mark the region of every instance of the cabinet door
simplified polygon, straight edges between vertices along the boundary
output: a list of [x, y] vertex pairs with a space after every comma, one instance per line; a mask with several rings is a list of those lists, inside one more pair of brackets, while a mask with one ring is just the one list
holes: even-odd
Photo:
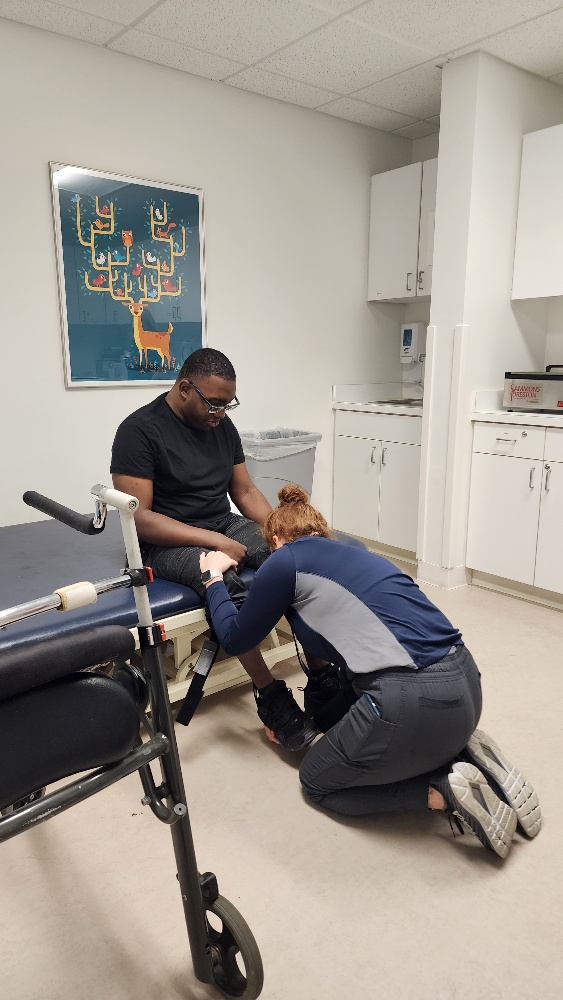
[[438, 159], [423, 161], [422, 183], [420, 209], [420, 221], [418, 259], [417, 292], [419, 296], [430, 295], [431, 291], [434, 241], [434, 231], [437, 181], [437, 169]]
[[418, 523], [418, 485], [420, 477], [420, 445], [410, 444], [397, 444], [393, 442], [381, 441], [381, 472], [379, 484], [379, 541], [399, 549], [407, 549], [411, 552], [416, 552], [416, 539]]
[[418, 512], [418, 498], [421, 446], [396, 443], [390, 443], [383, 441], [381, 445], [381, 464], [379, 510], [379, 531], [378, 540], [384, 544], [416, 552]]
[[416, 295], [422, 164], [416, 163], [372, 177], [371, 191], [368, 296], [368, 300], [409, 299]]
[[563, 463], [544, 462], [543, 472], [534, 584], [538, 587], [563, 594], [563, 533], [561, 529], [561, 513], [563, 509]]
[[543, 461], [534, 459], [515, 458], [486, 454], [473, 454], [468, 525], [467, 564], [470, 568], [526, 584], [533, 584]]
[[525, 135], [523, 141], [513, 278], [512, 299], [563, 295], [563, 243], [561, 239], [563, 224], [563, 207], [561, 165], [563, 157], [563, 124]]
[[366, 538], [377, 540], [378, 534], [378, 505], [380, 458], [381, 445], [378, 441], [337, 436], [335, 440], [333, 502], [333, 528]]

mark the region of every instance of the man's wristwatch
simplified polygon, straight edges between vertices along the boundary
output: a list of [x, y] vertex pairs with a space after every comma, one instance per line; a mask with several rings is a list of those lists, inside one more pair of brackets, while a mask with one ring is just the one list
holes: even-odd
[[215, 569], [210, 569], [202, 572], [201, 577], [202, 583], [205, 584], [216, 578], [220, 578], [223, 579], [223, 573]]

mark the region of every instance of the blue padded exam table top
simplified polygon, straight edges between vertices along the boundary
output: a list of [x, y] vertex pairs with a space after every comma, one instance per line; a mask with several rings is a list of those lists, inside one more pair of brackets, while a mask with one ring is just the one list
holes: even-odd
[[[104, 530], [98, 535], [86, 536], [53, 520], [42, 521], [0, 528], [0, 608], [4, 609], [51, 594], [55, 589], [80, 581], [96, 582], [118, 576], [125, 565], [125, 554], [118, 514], [110, 512]], [[128, 588], [99, 595], [96, 603], [67, 612], [49, 611], [0, 629], [0, 651], [29, 642], [36, 642], [62, 632], [71, 633], [98, 624], [120, 624], [132, 627], [138, 623], [132, 590]], [[154, 618], [159, 619], [202, 608], [202, 601], [195, 591], [185, 586], [157, 579], [147, 587]], [[248, 585], [254, 574], [253, 570], [243, 570], [242, 577]]]
[[[0, 528], [0, 609], [6, 609], [53, 593], [56, 588], [83, 581], [95, 582], [119, 576], [125, 565], [125, 554], [118, 513], [109, 512], [105, 528], [99, 535], [84, 535], [52, 519]], [[98, 595], [98, 602], [70, 611], [48, 611], [0, 629], [0, 652], [11, 647], [42, 640], [56, 635], [73, 633], [99, 624], [121, 624], [131, 628], [138, 623], [132, 588]], [[172, 617], [186, 611], [203, 610], [203, 604], [198, 594], [191, 588], [157, 578], [147, 588], [154, 620]], [[365, 547], [359, 539], [334, 531], [335, 537], [354, 546]], [[240, 576], [248, 587], [256, 571], [244, 568]]]

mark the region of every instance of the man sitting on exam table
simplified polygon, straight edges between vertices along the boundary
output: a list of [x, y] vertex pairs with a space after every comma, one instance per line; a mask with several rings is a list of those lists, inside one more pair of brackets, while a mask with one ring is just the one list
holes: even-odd
[[[199, 562], [200, 553], [219, 550], [228, 554], [235, 566], [224, 576], [230, 596], [238, 607], [245, 599], [246, 589], [238, 574], [244, 564], [257, 569], [270, 554], [260, 528], [272, 507], [253, 483], [247, 470], [239, 434], [226, 412], [238, 407], [235, 370], [226, 356], [217, 350], [206, 348], [194, 351], [185, 361], [172, 389], [129, 415], [118, 428], [113, 445], [111, 471], [115, 488], [138, 498], [140, 505], [135, 518], [143, 559], [156, 576], [191, 587], [205, 600]], [[253, 682], [259, 717], [285, 748], [296, 751], [315, 739], [316, 730], [282, 680], [274, 680], [258, 648], [253, 648], [238, 657]], [[333, 668], [317, 671], [318, 684], [339, 685]], [[241, 514], [233, 514], [230, 507], [229, 495]]]

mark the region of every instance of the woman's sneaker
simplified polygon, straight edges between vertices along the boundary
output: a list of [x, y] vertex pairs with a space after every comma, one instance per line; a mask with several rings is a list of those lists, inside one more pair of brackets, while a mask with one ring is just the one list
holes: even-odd
[[475, 730], [465, 749], [465, 754], [470, 762], [477, 766], [486, 776], [490, 784], [499, 796], [512, 807], [516, 813], [519, 826], [528, 837], [532, 838], [539, 832], [541, 825], [541, 811], [537, 795], [530, 783], [516, 767], [509, 763], [497, 744], [484, 731]]
[[341, 687], [340, 669], [329, 663], [324, 667], [309, 671], [307, 683], [303, 690], [304, 698], [304, 712], [312, 719], [328, 705], [333, 699], [339, 695]]
[[340, 721], [357, 699], [357, 695], [339, 667], [330, 664], [319, 669], [308, 671], [308, 683], [303, 690], [304, 696], [304, 711], [319, 731], [325, 733]]
[[485, 847], [492, 850], [503, 859], [507, 856], [517, 824], [516, 814], [512, 808], [498, 797], [489, 785], [485, 776], [472, 764], [465, 762], [455, 762], [449, 774], [429, 781], [430, 785], [442, 794], [446, 804], [446, 812], [467, 825], [476, 835]]
[[268, 729], [272, 731], [277, 740], [283, 748], [293, 751], [299, 750], [311, 743], [318, 734], [318, 731], [298, 705], [289, 689], [283, 680], [274, 680], [265, 688], [259, 690], [254, 685], [254, 693], [259, 718]]

